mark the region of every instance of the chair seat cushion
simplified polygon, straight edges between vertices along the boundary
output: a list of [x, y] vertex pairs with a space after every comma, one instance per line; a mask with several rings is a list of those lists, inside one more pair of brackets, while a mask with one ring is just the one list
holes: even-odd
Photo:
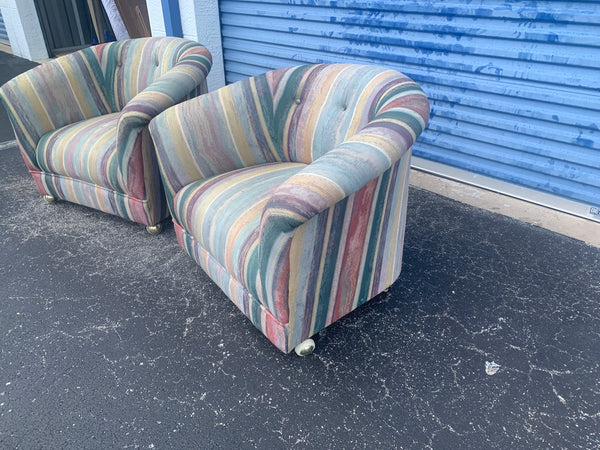
[[119, 113], [113, 113], [75, 123], [64, 127], [44, 135], [38, 145], [36, 155], [39, 166], [43, 171], [60, 175], [87, 182], [119, 192], [126, 193], [127, 188], [119, 173], [119, 159], [116, 154], [116, 135]]
[[174, 219], [202, 247], [209, 253], [236, 279], [246, 286], [252, 295], [261, 300], [256, 288], [259, 265], [258, 245], [260, 220], [264, 207], [272, 192], [283, 182], [307, 166], [301, 163], [272, 163], [244, 168], [189, 184], [178, 192], [174, 199]]

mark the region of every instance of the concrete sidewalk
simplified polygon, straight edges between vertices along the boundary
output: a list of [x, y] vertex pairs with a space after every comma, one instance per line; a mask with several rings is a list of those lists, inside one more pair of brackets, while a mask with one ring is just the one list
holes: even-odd
[[[317, 335], [316, 353], [306, 358], [280, 354], [249, 322], [177, 244], [173, 228], [169, 224], [161, 235], [149, 236], [142, 226], [70, 203], [46, 204], [41, 200], [14, 144], [0, 150], [0, 387], [0, 448], [368, 448], [596, 448], [600, 446], [600, 391], [600, 249], [556, 233], [411, 187], [403, 269], [399, 279], [389, 290]], [[15, 139], [1, 128], [1, 141]]]

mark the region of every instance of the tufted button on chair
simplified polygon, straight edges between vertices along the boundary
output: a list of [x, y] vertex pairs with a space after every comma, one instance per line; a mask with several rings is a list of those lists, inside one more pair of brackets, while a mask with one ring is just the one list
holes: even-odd
[[283, 352], [311, 353], [315, 343], [308, 338], [383, 291], [394, 282], [400, 273], [404, 234], [411, 147], [428, 122], [430, 104], [416, 82], [396, 71], [374, 66], [323, 64], [277, 70], [253, 77], [178, 105], [157, 116], [150, 124], [169, 205], [180, 245], [186, 250], [248, 318]]
[[84, 49], [41, 65], [13, 79], [0, 88], [0, 97], [12, 123], [19, 149], [40, 193], [49, 202], [62, 199], [123, 217], [142, 224], [152, 233], [160, 232], [160, 223], [168, 214], [154, 152], [147, 126], [150, 120], [165, 109], [181, 101], [206, 92], [206, 77], [211, 67], [211, 55], [205, 47], [195, 42], [176, 38], [165, 37], [128, 40], [104, 44]]

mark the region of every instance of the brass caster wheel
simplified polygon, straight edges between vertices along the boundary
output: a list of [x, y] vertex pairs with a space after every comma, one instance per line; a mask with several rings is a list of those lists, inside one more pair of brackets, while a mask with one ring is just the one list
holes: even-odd
[[315, 342], [311, 339], [309, 338], [299, 344], [295, 347], [295, 351], [297, 355], [301, 356], [305, 356], [309, 355], [314, 351], [315, 347]]
[[53, 203], [57, 200], [56, 199], [54, 196], [48, 194], [44, 194], [46, 195], [43, 195], [43, 199], [48, 203]]
[[152, 235], [156, 235], [160, 233], [162, 229], [162, 225], [160, 223], [155, 225], [150, 225], [146, 226], [146, 229], [148, 233]]

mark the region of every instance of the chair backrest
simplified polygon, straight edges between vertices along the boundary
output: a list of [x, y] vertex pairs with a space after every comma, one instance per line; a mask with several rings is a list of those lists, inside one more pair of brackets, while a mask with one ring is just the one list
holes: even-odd
[[399, 95], [398, 88], [415, 89], [411, 79], [396, 71], [376, 66], [348, 64], [321, 64], [277, 70], [265, 74], [272, 95], [273, 111], [271, 130], [273, 138], [277, 143], [282, 160], [294, 162], [310, 163], [334, 148], [366, 126], [385, 106], [387, 100]]
[[194, 42], [172, 37], [155, 37], [118, 41], [100, 45], [93, 47], [101, 67], [104, 76], [109, 98], [114, 104], [115, 109], [119, 111], [136, 95], [147, 87], [158, 78], [163, 75], [179, 62], [194, 51], [200, 45]]

